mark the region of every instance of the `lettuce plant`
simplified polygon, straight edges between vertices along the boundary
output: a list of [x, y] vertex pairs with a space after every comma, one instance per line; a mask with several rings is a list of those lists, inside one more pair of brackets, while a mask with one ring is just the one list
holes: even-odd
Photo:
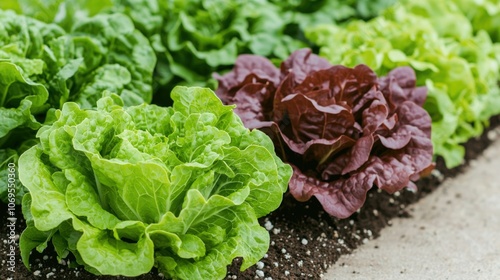
[[268, 0], [280, 8], [280, 15], [287, 23], [287, 28], [291, 28], [293, 24], [299, 27], [299, 31], [301, 32], [310, 27], [320, 24], [341, 24], [355, 18], [368, 19], [372, 18], [378, 15], [382, 10], [396, 2], [396, 0], [307, 0], [291, 0], [287, 1], [275, 0]]
[[[114, 91], [124, 99], [126, 105], [135, 105], [145, 102], [150, 102], [152, 97], [152, 75], [156, 60], [154, 52], [148, 41], [134, 26], [133, 22], [127, 17], [121, 14], [106, 14], [84, 19], [74, 24], [71, 32], [66, 32], [60, 27], [54, 24], [47, 24], [31, 18], [8, 11], [0, 11], [0, 25], [1, 29], [0, 38], [4, 45], [0, 50], [0, 59], [4, 62], [14, 64], [19, 68], [9, 72], [20, 72], [16, 80], [23, 79], [46, 88], [47, 104], [41, 97], [36, 100], [44, 105], [45, 111], [49, 107], [59, 108], [65, 101], [74, 101], [86, 107], [95, 106], [96, 100], [100, 98], [104, 89]], [[22, 95], [34, 95], [35, 89], [29, 90], [24, 86]], [[3, 91], [7, 91], [9, 83], [5, 82]], [[17, 100], [20, 98], [7, 98], [6, 100]]]
[[45, 119], [45, 114], [49, 108], [60, 108], [65, 101], [75, 101], [86, 108], [93, 107], [101, 96], [104, 89], [111, 90], [120, 95], [128, 106], [152, 101], [152, 74], [156, 61], [154, 53], [147, 40], [139, 31], [135, 30], [132, 22], [123, 15], [103, 15], [80, 21], [74, 27], [72, 33], [67, 33], [57, 25], [44, 23], [37, 20], [7, 11], [0, 10], [0, 66], [0, 116], [2, 120], [0, 127], [0, 148], [11, 147], [25, 138], [33, 138], [29, 131], [35, 131]]
[[444, 158], [447, 167], [452, 168], [462, 163], [465, 153], [463, 145], [468, 139], [481, 134], [490, 117], [500, 113], [500, 91], [498, 87], [500, 63], [499, 55], [500, 45], [493, 42], [485, 31], [478, 31], [475, 35], [470, 22], [452, 1], [437, 2], [428, 0], [416, 1], [403, 1], [388, 9], [379, 17], [367, 22], [354, 20], [345, 26], [327, 25], [318, 26], [307, 31], [306, 36], [320, 47], [320, 55], [328, 59], [331, 63], [345, 65], [351, 67], [361, 63], [368, 65], [379, 75], [385, 75], [394, 68], [400, 66], [411, 66], [416, 72], [418, 86], [427, 86], [429, 94], [424, 106], [432, 117], [432, 138], [435, 154]]
[[[20, 152], [26, 149], [26, 145], [33, 144], [36, 132], [43, 122], [50, 121], [51, 117], [46, 112], [60, 108], [65, 101], [74, 101], [86, 108], [94, 107], [105, 89], [113, 91], [121, 96], [127, 106], [152, 101], [152, 75], [156, 61], [154, 51], [147, 40], [134, 26], [131, 20], [120, 14], [99, 16], [83, 19], [74, 25], [70, 34], [57, 25], [45, 23], [13, 12], [0, 10], [0, 163], [0, 173], [6, 172], [7, 161], [15, 162]], [[5, 202], [7, 189], [4, 184], [0, 184], [0, 198]]]
[[239, 57], [232, 71], [222, 76], [215, 74], [219, 84], [216, 94], [227, 104], [237, 104], [235, 110], [247, 127], [263, 130], [273, 139], [277, 152], [282, 159], [292, 165], [294, 171], [289, 186], [290, 193], [301, 202], [315, 196], [329, 214], [341, 218], [346, 218], [362, 206], [366, 197], [366, 193], [373, 185], [392, 193], [407, 186], [412, 189], [416, 188], [412, 181], [420, 178], [420, 173], [428, 171], [432, 166], [431, 120], [428, 113], [422, 108], [427, 92], [425, 87], [415, 87], [415, 72], [409, 67], [396, 68], [385, 77], [379, 78], [365, 64], [350, 68], [338, 65], [333, 66], [324, 59], [312, 54], [307, 48], [295, 52], [277, 69], [268, 59], [253, 55], [243, 55]]
[[[60, 36], [65, 32], [59, 27], [52, 24], [47, 24], [8, 12], [0, 11], [0, 137], [0, 176], [8, 173], [7, 167], [10, 162], [16, 163], [23, 143], [33, 143], [28, 139], [33, 139], [37, 130], [41, 125], [40, 120], [37, 116], [46, 112], [50, 106], [48, 103], [49, 93], [46, 87], [40, 82], [45, 81], [44, 70], [45, 65], [42, 58], [45, 47], [44, 42], [52, 38]], [[0, 200], [7, 203], [7, 182], [0, 182]], [[20, 186], [16, 191], [16, 202], [20, 203], [25, 190]]]
[[124, 108], [116, 95], [106, 96], [99, 100], [96, 109], [83, 109], [73, 102], [66, 103], [56, 113], [57, 118], [53, 124], [42, 126], [37, 135], [41, 143], [22, 154], [19, 160], [20, 181], [30, 190], [23, 198], [23, 211], [28, 224], [19, 241], [24, 263], [28, 266], [29, 254], [32, 249], [43, 250], [51, 239], [60, 259], [72, 253], [79, 264], [95, 274], [134, 276], [149, 272], [154, 265], [168, 277], [176, 279], [222, 279], [226, 274], [226, 268], [236, 256], [244, 259], [241, 269], [246, 269], [263, 257], [269, 247], [269, 234], [256, 220], [279, 207], [293, 170], [276, 156], [272, 142], [263, 132], [246, 130], [231, 106], [224, 106], [210, 89], [178, 87], [171, 93], [174, 103], [172, 108], [144, 104]]

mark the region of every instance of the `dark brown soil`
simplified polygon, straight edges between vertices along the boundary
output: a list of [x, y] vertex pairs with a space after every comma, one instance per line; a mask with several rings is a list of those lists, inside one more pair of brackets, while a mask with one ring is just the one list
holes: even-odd
[[[316, 200], [303, 203], [296, 202], [290, 195], [285, 195], [283, 203], [279, 209], [260, 220], [261, 224], [269, 230], [271, 238], [271, 244], [267, 255], [256, 265], [243, 272], [238, 271], [241, 260], [236, 259], [228, 269], [227, 279], [320, 279], [329, 266], [335, 263], [342, 254], [348, 254], [361, 244], [378, 237], [381, 229], [391, 225], [391, 219], [395, 217], [411, 217], [408, 205], [414, 203], [438, 187], [444, 178], [450, 178], [462, 172], [470, 160], [476, 158], [491, 142], [486, 131], [482, 136], [471, 140], [465, 146], [467, 151], [465, 165], [450, 170], [445, 168], [442, 160], [438, 159], [436, 165], [436, 173], [417, 182], [419, 190], [416, 194], [406, 190], [391, 195], [374, 189], [369, 192], [367, 200], [362, 209], [347, 219], [340, 220], [327, 215]], [[2, 259], [0, 279], [56, 279], [129, 279], [125, 277], [94, 276], [80, 268], [70, 268], [68, 264], [73, 261], [66, 259], [61, 265], [57, 260], [55, 254], [50, 246], [43, 253], [33, 252], [30, 260], [32, 268], [29, 272], [22, 263], [17, 248], [15, 274], [7, 270], [8, 237], [9, 233], [7, 226], [9, 222], [5, 214], [2, 214], [0, 234], [0, 252]], [[20, 234], [24, 227], [20, 206], [16, 207], [16, 233]], [[163, 279], [163, 276], [156, 271], [132, 279]], [[491, 119], [490, 129], [500, 126], [500, 115]], [[1, 213], [7, 213], [7, 205], [1, 204]]]

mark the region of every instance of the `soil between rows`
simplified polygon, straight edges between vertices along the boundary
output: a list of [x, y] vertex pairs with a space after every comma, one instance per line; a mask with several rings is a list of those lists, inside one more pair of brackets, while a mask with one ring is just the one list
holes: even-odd
[[[491, 119], [491, 125], [480, 137], [472, 139], [465, 144], [466, 152], [465, 164], [450, 170], [445, 167], [442, 159], [438, 158], [435, 172], [430, 176], [417, 181], [418, 192], [414, 193], [407, 190], [403, 190], [392, 195], [379, 191], [375, 188], [369, 191], [365, 204], [361, 210], [346, 219], [336, 219], [325, 213], [318, 202], [314, 199], [304, 203], [296, 201], [287, 193], [280, 208], [260, 220], [261, 225], [270, 231], [271, 242], [268, 252], [260, 262], [243, 272], [238, 271], [242, 260], [237, 258], [228, 268], [227, 279], [320, 279], [325, 271], [338, 260], [342, 254], [348, 254], [361, 244], [378, 237], [381, 229], [391, 225], [391, 219], [395, 217], [411, 217], [408, 206], [436, 189], [445, 178], [451, 178], [462, 172], [471, 160], [477, 158], [493, 139], [487, 135], [490, 130], [500, 126], [500, 116], [496, 116]], [[9, 233], [7, 215], [7, 205], [0, 203], [2, 214], [0, 233], [0, 253], [2, 257], [0, 279], [75, 279], [136, 279], [140, 280], [165, 278], [155, 270], [147, 274], [134, 278], [103, 276], [98, 277], [85, 271], [82, 267], [74, 268], [70, 267], [75, 259], [68, 258], [59, 263], [53, 250], [50, 246], [43, 253], [33, 252], [30, 259], [31, 272], [22, 263], [17, 246], [15, 273], [7, 270], [7, 255], [9, 251], [8, 237]], [[25, 226], [20, 207], [16, 207], [16, 234], [20, 234]]]

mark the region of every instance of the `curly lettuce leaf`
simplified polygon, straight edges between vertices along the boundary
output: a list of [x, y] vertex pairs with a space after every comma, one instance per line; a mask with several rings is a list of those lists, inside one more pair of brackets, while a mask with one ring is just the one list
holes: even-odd
[[104, 89], [113, 91], [122, 97], [127, 105], [135, 105], [152, 101], [152, 74], [156, 64], [156, 56], [148, 40], [134, 26], [133, 22], [126, 16], [122, 14], [104, 14], [89, 18], [84, 18], [75, 23], [70, 32], [67, 33], [55, 24], [46, 24], [28, 17], [15, 14], [11, 11], [0, 11], [2, 17], [0, 21], [2, 31], [0, 37], [5, 44], [0, 50], [0, 59], [13, 63], [22, 69], [23, 76], [46, 87], [49, 94], [47, 102], [51, 107], [58, 109], [68, 100], [76, 101], [87, 108], [96, 106], [95, 102], [101, 97]]
[[52, 101], [60, 103], [54, 104], [54, 108], [60, 108], [65, 101], [75, 101], [86, 108], [95, 107], [96, 101], [101, 97], [104, 90], [112, 91], [120, 95], [124, 100], [126, 105], [136, 105], [144, 102], [151, 103], [152, 95], [152, 75], [156, 62], [155, 54], [148, 41], [134, 26], [129, 18], [120, 14], [100, 15], [82, 20], [75, 24], [70, 33], [49, 42], [49, 48], [53, 53], [45, 59], [48, 69], [55, 69], [55, 74], [49, 82], [49, 90], [60, 92], [64, 99]]
[[46, 101], [48, 97], [48, 93], [46, 89], [43, 85], [34, 82], [24, 77], [21, 69], [16, 65], [10, 62], [0, 61], [0, 71], [1, 75], [0, 88], [0, 117], [3, 121], [0, 125], [0, 144], [7, 142], [9, 136], [15, 129], [25, 127], [35, 130], [40, 127], [40, 123], [35, 119], [34, 115], [42, 111], [47, 108]]
[[243, 257], [242, 270], [257, 262], [265, 253], [269, 245], [269, 234], [256, 220], [279, 206], [291, 175], [291, 168], [283, 163], [275, 154], [272, 142], [263, 132], [247, 130], [230, 106], [224, 106], [210, 89], [178, 87], [171, 93], [175, 104], [168, 108], [145, 104], [127, 107], [114, 94], [99, 99], [97, 110], [84, 109], [72, 102], [65, 103], [62, 109], [55, 112], [56, 119], [52, 125], [45, 125], [38, 132], [39, 144], [26, 151], [19, 159], [20, 181], [31, 191], [23, 203], [29, 214], [29, 226], [21, 237], [21, 249], [24, 263], [28, 265], [29, 251], [35, 248], [42, 250], [47, 242], [51, 240], [60, 258], [73, 254], [81, 266], [96, 274], [135, 276], [146, 273], [155, 265], [168, 277], [179, 279], [222, 279], [226, 274], [226, 267], [235, 257]]

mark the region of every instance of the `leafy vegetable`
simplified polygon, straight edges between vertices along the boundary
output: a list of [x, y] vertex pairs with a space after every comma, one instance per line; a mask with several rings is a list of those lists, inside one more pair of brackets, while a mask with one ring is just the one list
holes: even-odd
[[[112, 10], [124, 13], [130, 16], [141, 31], [148, 36], [157, 53], [159, 60], [155, 75], [158, 86], [166, 86], [167, 90], [174, 84], [205, 85], [215, 88], [215, 83], [210, 80], [210, 73], [224, 71], [233, 65], [238, 55], [248, 53], [267, 57], [278, 63], [285, 59], [295, 50], [309, 45], [303, 34], [304, 27], [326, 22], [331, 23], [347, 19], [358, 14], [355, 6], [367, 1], [350, 1], [349, 5], [337, 0], [293, 1], [253, 0], [191, 0], [187, 1], [129, 0], [116, 0]], [[382, 6], [395, 0], [378, 0], [377, 3]]]
[[365, 65], [349, 68], [339, 65], [333, 66], [324, 59], [313, 54], [306, 48], [293, 53], [278, 69], [267, 59], [252, 55], [243, 55], [239, 57], [233, 70], [223, 76], [215, 74], [219, 84], [216, 94], [226, 103], [238, 105], [235, 110], [247, 127], [261, 129], [271, 137], [281, 158], [292, 165], [294, 172], [289, 185], [290, 192], [298, 201], [304, 201], [315, 195], [327, 213], [340, 218], [346, 218], [362, 206], [366, 197], [366, 193], [374, 184], [391, 193], [406, 187], [416, 188], [411, 181], [419, 178], [419, 174], [431, 168], [432, 148], [430, 137], [431, 120], [427, 112], [421, 107], [425, 100], [427, 91], [425, 87], [415, 87], [415, 74], [410, 67], [397, 68], [382, 78], [377, 78], [374, 72]]
[[[64, 33], [58, 26], [46, 24], [7, 12], [0, 11], [0, 138], [0, 174], [7, 178], [9, 163], [17, 164], [18, 154], [33, 142], [27, 140], [34, 138], [36, 131], [41, 125], [40, 121], [35, 116], [45, 113], [50, 106], [48, 103], [49, 93], [44, 85], [34, 80], [43, 80], [44, 63], [41, 57], [45, 48], [44, 41]], [[0, 200], [7, 203], [7, 182], [0, 183]], [[22, 186], [16, 183], [16, 202], [20, 203], [24, 190]]]
[[291, 16], [290, 21], [299, 25], [303, 29], [322, 23], [342, 23], [350, 20], [354, 18], [369, 19], [375, 17], [386, 8], [394, 4], [397, 0], [315, 0], [311, 1], [301, 0], [282, 1], [276, 0], [268, 0], [281, 8], [281, 13], [284, 17]]
[[[4, 80], [3, 85], [6, 94], [9, 85], [15, 81], [20, 81], [31, 86], [36, 86], [35, 89], [22, 88], [18, 95], [39, 96], [36, 101], [35, 114], [44, 112], [50, 107], [60, 108], [61, 104], [69, 100], [76, 101], [86, 107], [92, 107], [101, 95], [103, 89], [113, 90], [124, 99], [127, 106], [151, 101], [152, 96], [152, 74], [156, 61], [154, 52], [146, 38], [138, 31], [127, 17], [120, 14], [100, 15], [80, 21], [74, 25], [71, 33], [65, 33], [58, 25], [44, 23], [27, 17], [0, 10], [1, 38], [3, 46], [0, 50], [0, 58], [3, 64], [2, 73], [17, 72]], [[11, 108], [13, 103], [20, 101], [19, 97], [5, 97], [3, 106]], [[20, 69], [12, 70], [16, 66]], [[32, 94], [40, 91], [44, 93]]]
[[29, 252], [33, 249], [43, 250], [50, 239], [61, 259], [71, 252], [86, 269], [97, 274], [136, 276], [150, 271], [156, 265], [166, 276], [177, 279], [222, 279], [226, 274], [226, 266], [236, 257], [243, 257], [242, 270], [257, 262], [267, 251], [269, 239], [268, 233], [256, 220], [279, 207], [292, 170], [275, 155], [271, 141], [263, 132], [247, 130], [229, 106], [224, 106], [210, 89], [176, 87], [171, 94], [174, 101], [173, 107], [168, 108], [145, 104], [124, 108], [116, 95], [109, 95], [98, 101], [96, 110], [83, 109], [71, 101], [56, 112], [57, 120], [51, 125], [42, 126], [37, 135], [41, 142], [27, 151], [19, 158], [20, 181], [31, 191], [24, 197], [23, 207], [28, 226], [21, 236], [20, 245], [24, 263], [28, 266]]
[[65, 30], [70, 31], [72, 26], [76, 23], [87, 18], [97, 14], [112, 6], [112, 0], [73, 0], [69, 1], [65, 0], [4, 0], [0, 2], [0, 9], [7, 10], [12, 10], [19, 14], [23, 15], [48, 23], [55, 23], [64, 28]]
[[169, 90], [175, 84], [197, 85], [215, 87], [214, 82], [210, 81], [210, 75], [213, 71], [226, 69], [232, 65], [240, 53], [252, 53], [280, 59], [286, 58], [292, 50], [304, 46], [304, 43], [289, 36], [284, 33], [287, 24], [281, 16], [279, 8], [267, 1], [259, 0], [191, 0], [187, 1], [127, 0], [118, 0], [112, 10], [127, 13], [149, 39], [156, 51], [158, 60], [155, 76], [157, 87]]
[[221, 72], [229, 70], [239, 54], [250, 53], [268, 57], [276, 64], [287, 58], [292, 51], [311, 45], [304, 35], [304, 28], [324, 23], [343, 22], [355, 17], [369, 18], [378, 14], [381, 10], [395, 2], [395, 0], [351, 0], [347, 1], [333, 0], [319, 0], [309, 1], [299, 0], [287, 1], [265, 0], [176, 0], [170, 1], [148, 0], [105, 0], [101, 1], [67, 0], [5, 0], [0, 4], [0, 8], [13, 9], [18, 13], [30, 16], [46, 22], [56, 23], [68, 31], [72, 30], [74, 25], [86, 18], [100, 13], [105, 14], [123, 13], [129, 16], [140, 31], [147, 37], [154, 48], [158, 59], [154, 76], [154, 92], [160, 93], [155, 96], [154, 103], [163, 105], [170, 104], [171, 100], [161, 92], [170, 92], [175, 85], [192, 85], [215, 87], [216, 83], [210, 76], [213, 71]]
[[454, 0], [450, 2], [453, 2], [470, 21], [473, 29], [475, 33], [480, 32], [483, 30], [487, 32], [495, 43], [500, 41], [500, 31], [498, 27], [500, 24], [500, 3], [495, 0], [484, 0], [480, 1], [476, 0]]
[[432, 137], [435, 154], [443, 157], [449, 169], [462, 163], [465, 152], [462, 144], [470, 138], [480, 135], [490, 116], [500, 113], [500, 91], [497, 85], [499, 74], [499, 45], [492, 43], [488, 35], [483, 31], [473, 35], [470, 22], [452, 2], [418, 1], [405, 1], [386, 10], [383, 15], [368, 22], [354, 21], [343, 27], [332, 25], [325, 25], [310, 29], [306, 34], [309, 39], [320, 46], [320, 54], [333, 63], [353, 66], [363, 62], [380, 75], [384, 75], [397, 66], [410, 66], [415, 69], [417, 77], [417, 85], [429, 88], [429, 95], [424, 106], [431, 116], [433, 122]]
[[367, 20], [376, 17], [386, 9], [391, 6], [398, 2], [398, 0], [351, 0], [351, 5], [356, 7], [357, 14], [356, 18]]
[[[60, 27], [54, 24], [49, 24], [8, 11], [0, 11], [0, 117], [2, 121], [0, 125], [0, 150], [4, 155], [13, 153], [20, 154], [21, 145], [33, 144], [36, 132], [47, 118], [46, 113], [52, 108], [58, 109], [67, 101], [74, 101], [86, 108], [94, 107], [97, 101], [102, 95], [103, 90], [111, 90], [120, 95], [127, 106], [152, 101], [152, 75], [156, 61], [154, 52], [146, 38], [134, 27], [132, 21], [123, 15], [101, 15], [91, 18], [86, 18], [75, 24], [71, 33], [67, 33]], [[0, 197], [2, 201], [6, 199], [2, 190]], [[0, 172], [5, 172], [6, 167], [2, 164]]]

